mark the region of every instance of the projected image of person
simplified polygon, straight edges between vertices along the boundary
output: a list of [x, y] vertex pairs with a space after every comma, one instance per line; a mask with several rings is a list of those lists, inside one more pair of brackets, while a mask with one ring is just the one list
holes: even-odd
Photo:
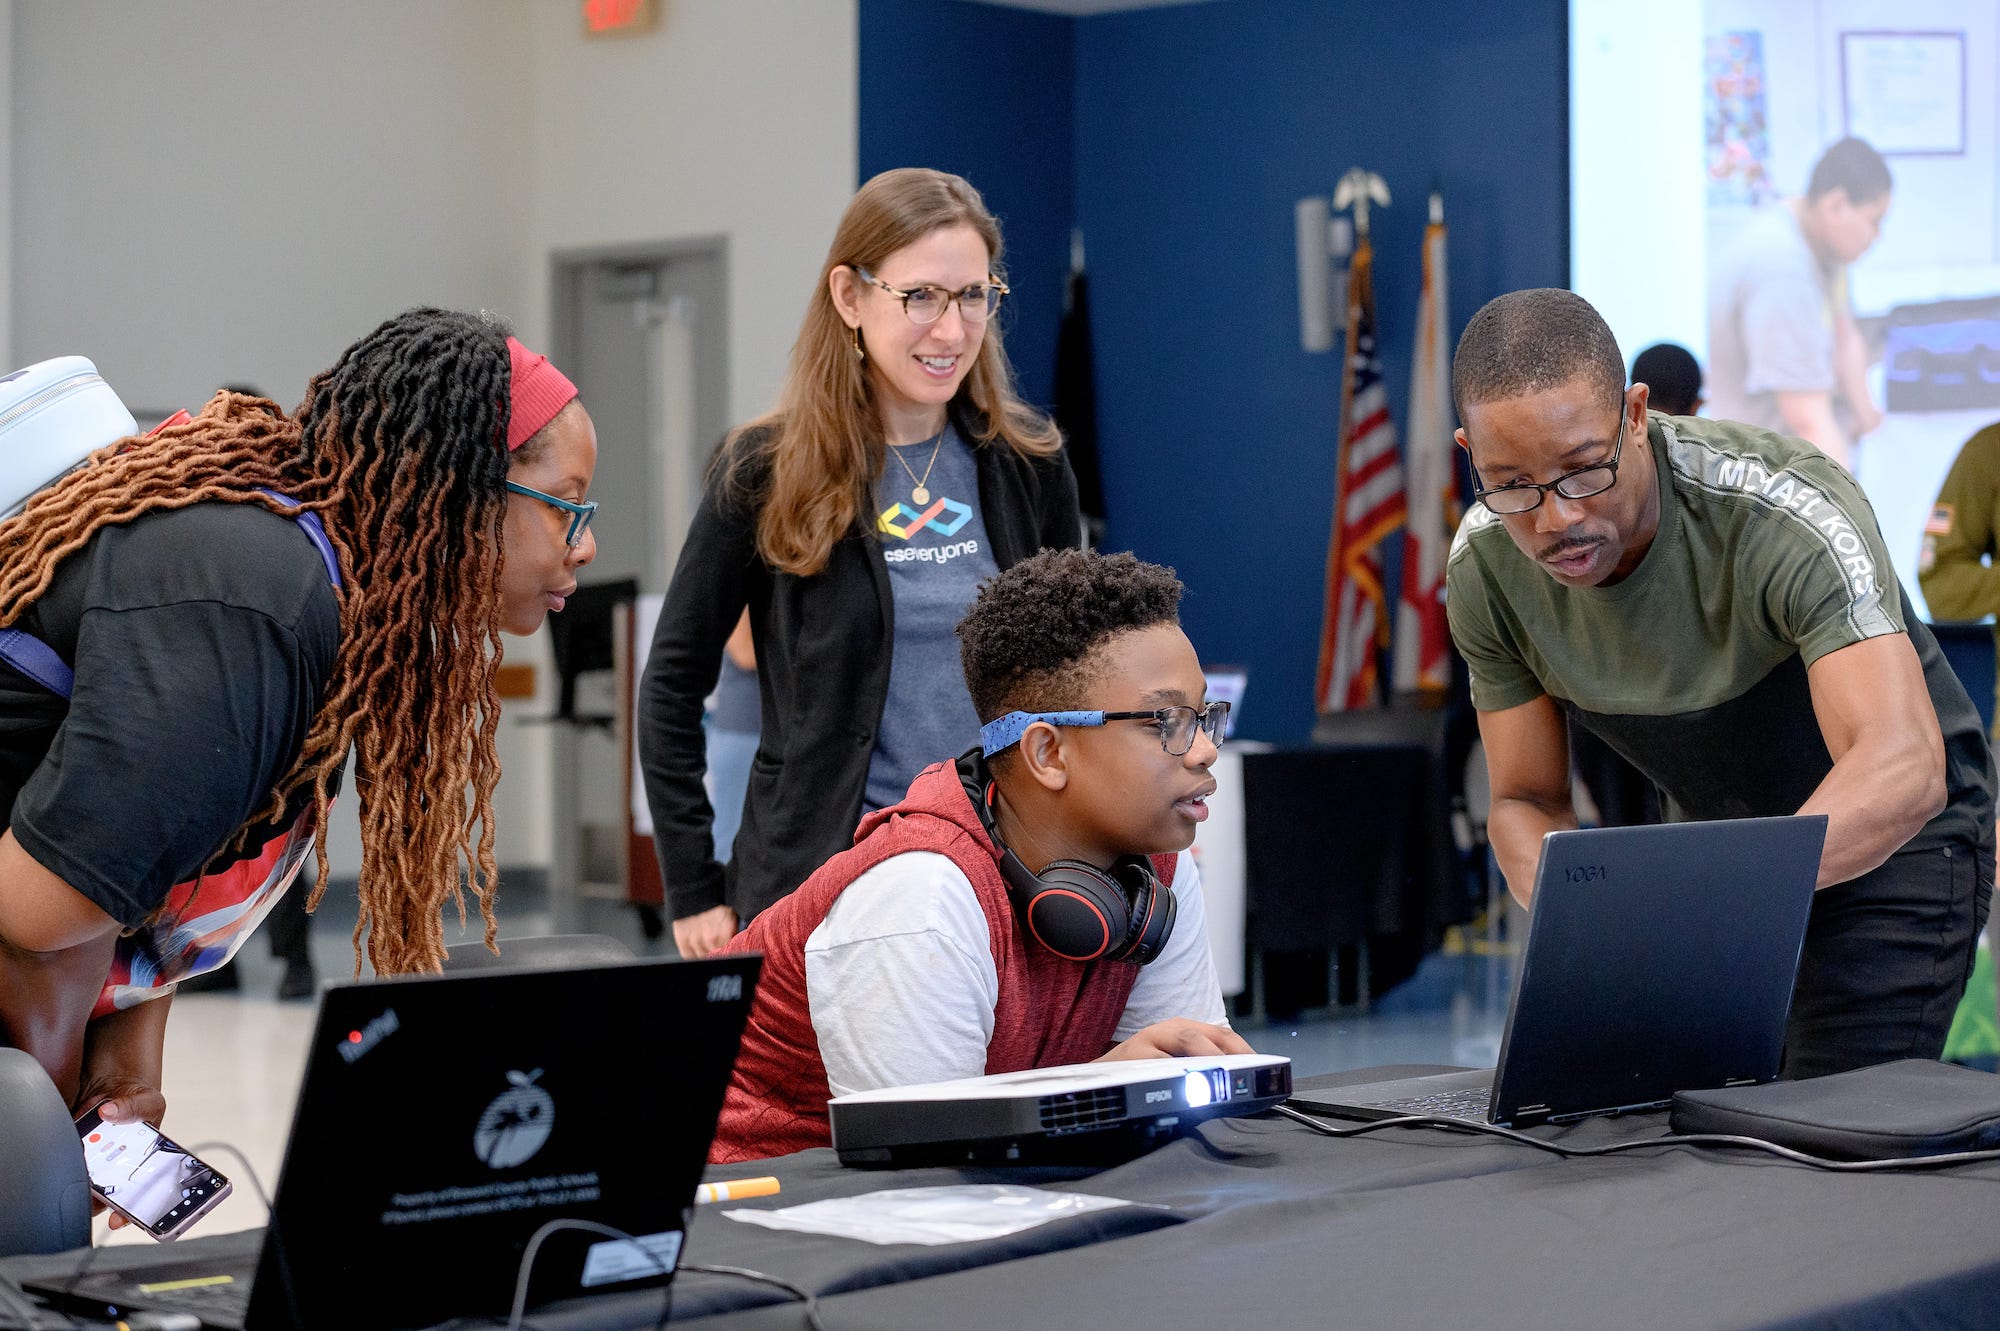
[[1710, 414], [1803, 438], [1851, 471], [1855, 443], [1881, 425], [1882, 413], [1867, 389], [1868, 349], [1851, 310], [1846, 270], [1874, 245], [1891, 202], [1893, 180], [1885, 159], [1866, 142], [1850, 136], [1830, 146], [1814, 166], [1805, 194], [1761, 208], [1722, 248], [1712, 263], [1709, 308]]
[[1474, 315], [1457, 347], [1453, 390], [1478, 490], [1447, 559], [1448, 609], [1453, 640], [1466, 659], [1491, 781], [1490, 840], [1513, 895], [1528, 905], [1544, 833], [1576, 825], [1565, 736], [1575, 727], [1591, 729], [1653, 781], [1681, 820], [1823, 813], [1830, 820], [1788, 1024], [1782, 1071], [1792, 1079], [1939, 1053], [1969, 976], [1993, 887], [1995, 772], [1987, 740], [1969, 697], [1895, 577], [1869, 505], [1848, 473], [1799, 439], [1733, 422], [1649, 413], [1646, 385], [1626, 385], [1618, 345], [1594, 307], [1567, 290], [1530, 290], [1499, 297]]

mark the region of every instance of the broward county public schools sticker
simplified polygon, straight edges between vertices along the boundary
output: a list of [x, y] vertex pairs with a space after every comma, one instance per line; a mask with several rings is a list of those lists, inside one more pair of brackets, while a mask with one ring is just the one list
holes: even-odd
[[480, 1160], [495, 1170], [513, 1168], [532, 1158], [546, 1144], [553, 1127], [555, 1105], [547, 1091], [534, 1083], [542, 1074], [542, 1068], [526, 1073], [511, 1070], [506, 1076], [512, 1087], [495, 1097], [482, 1113], [475, 1132], [474, 1150]]

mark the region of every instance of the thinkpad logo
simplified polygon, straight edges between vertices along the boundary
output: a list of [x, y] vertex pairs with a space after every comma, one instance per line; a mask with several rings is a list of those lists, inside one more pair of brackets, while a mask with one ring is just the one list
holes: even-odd
[[349, 1030], [337, 1046], [340, 1055], [350, 1066], [369, 1053], [386, 1038], [400, 1029], [400, 1022], [394, 1009], [387, 1009], [360, 1029]]

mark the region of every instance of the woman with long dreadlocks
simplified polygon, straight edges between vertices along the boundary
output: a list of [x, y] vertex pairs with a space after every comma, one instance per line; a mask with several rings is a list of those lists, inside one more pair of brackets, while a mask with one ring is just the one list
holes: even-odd
[[492, 942], [499, 633], [531, 634], [563, 602], [595, 550], [585, 498], [597, 458], [594, 430], [568, 379], [489, 319], [422, 308], [383, 323], [312, 380], [295, 418], [268, 401], [223, 391], [192, 419], [104, 448], [0, 525], [0, 625], [36, 636], [75, 670], [68, 699], [0, 664], [0, 1043], [33, 1053], [77, 1112], [96, 1105], [107, 1119], [160, 1119], [162, 1042], [173, 982], [223, 963], [247, 937], [316, 847], [321, 891], [327, 880], [324, 815], [351, 751], [363, 838], [356, 947], [382, 975], [438, 969], [443, 955], [442, 907], [473, 894]]

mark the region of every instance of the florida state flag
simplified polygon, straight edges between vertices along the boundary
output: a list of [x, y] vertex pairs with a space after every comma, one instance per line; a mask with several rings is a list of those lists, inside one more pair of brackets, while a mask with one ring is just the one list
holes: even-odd
[[[1449, 632], [1444, 605], [1446, 556], [1460, 513], [1455, 471], [1446, 277], [1446, 228], [1441, 219], [1427, 225], [1423, 250], [1423, 286], [1418, 309], [1408, 420], [1408, 487], [1410, 507], [1404, 541], [1401, 593], [1394, 651], [1395, 692], [1443, 693], [1450, 684]], [[1434, 199], [1434, 217], [1442, 217]]]

